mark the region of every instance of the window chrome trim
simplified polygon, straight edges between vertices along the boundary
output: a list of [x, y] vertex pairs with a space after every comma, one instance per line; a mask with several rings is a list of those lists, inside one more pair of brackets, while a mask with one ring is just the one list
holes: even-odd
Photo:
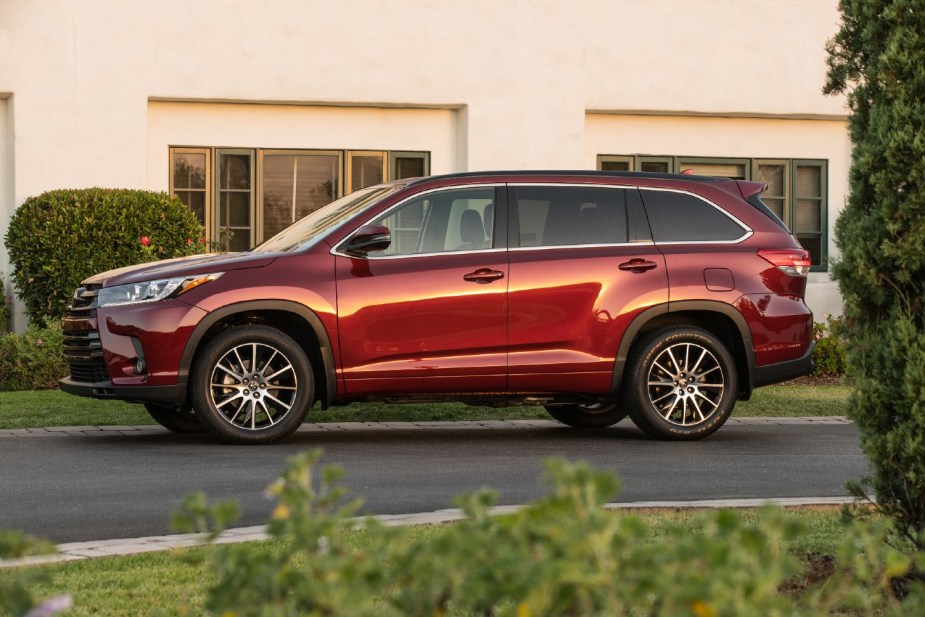
[[[382, 212], [357, 225], [354, 230], [368, 224], [377, 219], [388, 216], [392, 211], [413, 200], [432, 193], [469, 188], [491, 188], [504, 187], [506, 183], [481, 183], [454, 185], [433, 188], [413, 194], [397, 202]], [[507, 248], [496, 248], [492, 247], [486, 249], [447, 251], [393, 255], [387, 255], [373, 256], [367, 255], [362, 259], [373, 260], [383, 260], [400, 258], [429, 257], [444, 255], [482, 254], [507, 251]], [[349, 240], [349, 236], [330, 249], [329, 254], [355, 259], [358, 257], [341, 252], [340, 248]]]
[[654, 242], [648, 240], [637, 242], [615, 243], [582, 244], [564, 245], [557, 245], [516, 247], [512, 247], [507, 250], [514, 251], [545, 250], [549, 250], [558, 249], [556, 250], [579, 248], [602, 248], [619, 247], [654, 246]]

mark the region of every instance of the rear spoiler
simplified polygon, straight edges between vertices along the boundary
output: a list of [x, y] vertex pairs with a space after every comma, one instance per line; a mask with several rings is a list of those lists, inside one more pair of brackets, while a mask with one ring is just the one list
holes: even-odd
[[766, 189], [768, 185], [767, 183], [741, 180], [735, 180], [736, 183], [743, 197], [746, 201], [751, 197], [760, 193]]

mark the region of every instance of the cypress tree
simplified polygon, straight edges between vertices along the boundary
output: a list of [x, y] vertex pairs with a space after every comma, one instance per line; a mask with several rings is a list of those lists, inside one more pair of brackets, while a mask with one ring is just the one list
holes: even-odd
[[848, 203], [836, 223], [835, 239], [840, 255], [833, 268], [844, 299], [845, 324], [843, 333], [849, 341], [847, 365], [855, 387], [848, 413], [859, 429], [862, 445], [874, 472], [868, 483], [873, 488], [880, 508], [894, 519], [896, 532], [919, 548], [925, 547], [925, 317], [922, 310], [925, 297], [925, 0], [840, 0], [841, 28], [828, 44], [828, 72], [824, 93], [847, 95], [850, 111], [849, 125], [853, 149]]

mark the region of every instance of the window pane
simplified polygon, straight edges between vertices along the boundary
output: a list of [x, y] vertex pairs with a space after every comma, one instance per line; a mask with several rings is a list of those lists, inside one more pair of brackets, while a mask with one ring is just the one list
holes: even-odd
[[669, 173], [669, 167], [667, 162], [640, 162], [640, 170], [644, 172], [655, 173]]
[[822, 264], [822, 238], [821, 234], [809, 234], [805, 235], [801, 234], [797, 234], [796, 237], [804, 249], [810, 252], [811, 256], [811, 265], [817, 266]]
[[250, 156], [246, 154], [220, 154], [220, 189], [233, 189], [250, 190]]
[[822, 198], [821, 177], [821, 167], [815, 166], [797, 166], [796, 173], [796, 198], [803, 198], [810, 197], [817, 198]]
[[693, 161], [682, 161], [679, 167], [683, 170], [690, 169], [696, 175], [720, 177], [739, 179], [745, 179], [746, 168], [745, 164], [735, 163], [704, 163]]
[[602, 160], [600, 169], [604, 171], [629, 171], [629, 161], [609, 160]]
[[821, 210], [822, 204], [821, 200], [805, 199], [797, 199], [795, 205], [796, 216], [795, 217], [795, 230], [797, 234], [804, 232], [821, 232]]
[[366, 187], [378, 184], [383, 182], [383, 157], [380, 155], [353, 155], [351, 158], [351, 192]]
[[385, 252], [376, 254], [395, 255], [483, 249], [491, 246], [490, 222], [486, 227], [486, 221], [493, 220], [494, 204], [494, 188], [476, 188], [435, 192], [409, 202], [373, 222], [389, 227], [393, 242]]
[[783, 221], [784, 217], [784, 206], [785, 202], [783, 198], [773, 198], [762, 195], [761, 201], [780, 219]]
[[236, 192], [223, 192], [222, 196], [223, 226], [240, 227], [249, 227], [250, 223], [250, 201], [248, 193]]
[[206, 155], [203, 153], [174, 153], [173, 185], [176, 190], [189, 188], [200, 189], [205, 189], [206, 185]]
[[262, 185], [264, 238], [271, 237], [289, 225], [334, 200], [338, 177], [339, 156], [333, 155], [273, 155], [264, 155], [262, 170]]
[[627, 228], [624, 190], [593, 187], [568, 187], [534, 186], [535, 187], [515, 187], [520, 229], [520, 246], [556, 246], [627, 243]]
[[196, 216], [200, 224], [205, 225], [205, 191], [177, 191], [176, 195]]
[[427, 175], [425, 167], [425, 161], [424, 157], [416, 157], [396, 156], [395, 161], [395, 179], [401, 179], [419, 177]]
[[733, 241], [743, 236], [745, 230], [721, 211], [699, 198], [689, 194], [652, 190], [640, 190], [655, 242], [704, 242]]
[[249, 229], [232, 229], [231, 231], [232, 235], [228, 243], [228, 250], [231, 252], [241, 252], [249, 250], [250, 244]]
[[[762, 200], [771, 207], [769, 200], [776, 197], [782, 199], [785, 195], [785, 166], [781, 164], [768, 165], [762, 164], [758, 166], [758, 181], [767, 183], [768, 186], [762, 194]], [[778, 216], [783, 215], [778, 212]]]

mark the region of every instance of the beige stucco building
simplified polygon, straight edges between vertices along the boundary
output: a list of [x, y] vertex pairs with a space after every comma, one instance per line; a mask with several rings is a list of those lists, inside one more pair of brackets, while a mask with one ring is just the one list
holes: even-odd
[[[97, 186], [173, 190], [199, 214], [214, 238], [224, 226], [234, 229], [236, 242], [251, 245], [328, 198], [383, 178], [487, 169], [636, 169], [697, 172], [763, 179], [772, 183], [765, 200], [782, 215], [819, 264], [810, 275], [808, 302], [817, 313], [838, 312], [841, 299], [826, 270], [833, 253], [832, 226], [846, 198], [850, 152], [844, 99], [822, 96], [825, 67], [824, 43], [837, 29], [836, 0], [456, 0], [267, 0], [263, 2], [236, 0], [0, 0], [0, 238], [14, 210], [28, 197], [49, 189]], [[8, 255], [0, 245], [0, 270], [9, 275]]]

